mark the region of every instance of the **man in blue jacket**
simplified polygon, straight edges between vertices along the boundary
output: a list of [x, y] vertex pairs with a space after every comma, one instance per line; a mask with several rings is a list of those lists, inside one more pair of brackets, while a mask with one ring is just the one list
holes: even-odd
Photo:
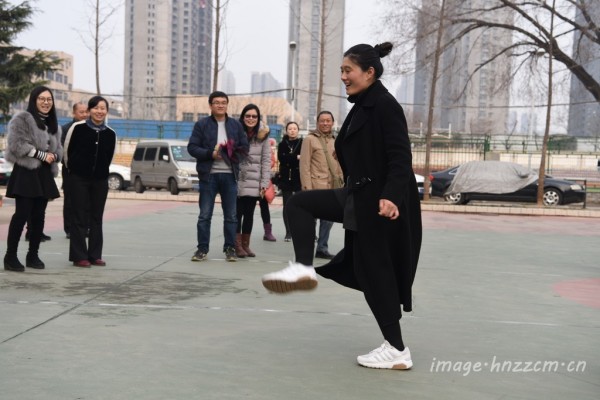
[[196, 167], [199, 179], [199, 206], [200, 212], [197, 224], [197, 250], [191, 260], [196, 261], [206, 261], [209, 249], [211, 223], [217, 192], [220, 196], [224, 219], [223, 225], [224, 239], [223, 251], [227, 261], [237, 261], [234, 245], [237, 223], [236, 211], [237, 193], [237, 181], [239, 173], [239, 162], [247, 155], [249, 148], [248, 140], [241, 124], [237, 119], [230, 118], [227, 114], [228, 97], [224, 92], [216, 91], [209, 95], [209, 103], [212, 115], [201, 119], [195, 124], [188, 145], [188, 152], [197, 160]]

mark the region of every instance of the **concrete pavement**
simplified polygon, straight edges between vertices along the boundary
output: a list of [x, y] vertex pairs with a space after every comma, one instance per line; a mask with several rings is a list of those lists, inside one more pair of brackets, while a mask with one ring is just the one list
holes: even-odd
[[[208, 262], [194, 263], [189, 260], [195, 249], [197, 205], [190, 202], [111, 198], [106, 211], [104, 257], [109, 265], [81, 270], [67, 262], [68, 243], [62, 232], [61, 198], [49, 204], [46, 232], [54, 238], [42, 245], [41, 255], [48, 269], [19, 274], [0, 270], [0, 399], [365, 399], [596, 399], [600, 397], [600, 223], [593, 217], [541, 216], [424, 211], [424, 243], [415, 286], [415, 310], [402, 319], [403, 332], [416, 366], [410, 371], [379, 371], [358, 367], [354, 358], [380, 345], [383, 340], [361, 294], [322, 279], [314, 292], [281, 296], [267, 293], [259, 282], [262, 274], [283, 267], [293, 255], [291, 243], [284, 243], [280, 204], [270, 207], [278, 243], [263, 242], [260, 215], [256, 213], [252, 247], [258, 257], [229, 264], [223, 260], [220, 208], [215, 209], [211, 250]], [[10, 199], [0, 209], [0, 249], [4, 249], [8, 220], [13, 210]], [[332, 252], [341, 248], [344, 234], [336, 223], [329, 242]], [[24, 259], [27, 244], [23, 241], [19, 254]]]

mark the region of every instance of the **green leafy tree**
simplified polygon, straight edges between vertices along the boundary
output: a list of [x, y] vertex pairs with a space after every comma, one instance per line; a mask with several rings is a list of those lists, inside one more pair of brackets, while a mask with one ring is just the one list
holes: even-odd
[[35, 12], [29, 0], [14, 6], [5, 0], [0, 0], [0, 112], [4, 120], [8, 120], [10, 105], [25, 99], [34, 86], [46, 83], [42, 78], [46, 71], [54, 70], [63, 61], [59, 59], [52, 59], [48, 53], [41, 51], [36, 51], [30, 56], [22, 54], [23, 47], [16, 46], [12, 44], [17, 35], [29, 27], [31, 23], [28, 19]]

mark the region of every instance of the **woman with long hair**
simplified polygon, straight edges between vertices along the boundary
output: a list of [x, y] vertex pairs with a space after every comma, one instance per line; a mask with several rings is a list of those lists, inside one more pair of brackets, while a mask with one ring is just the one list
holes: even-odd
[[279, 180], [278, 187], [282, 190], [283, 206], [283, 214], [285, 229], [285, 237], [283, 241], [290, 242], [292, 237], [290, 233], [288, 220], [286, 213], [286, 205], [291, 196], [295, 193], [301, 191], [300, 168], [299, 170], [300, 158], [300, 154], [302, 146], [302, 139], [299, 135], [299, 126], [295, 121], [291, 121], [286, 124], [284, 137], [278, 146], [279, 172]]
[[42, 269], [46, 266], [40, 259], [38, 253], [45, 221], [45, 212], [49, 200], [60, 197], [54, 178], [58, 173], [58, 162], [62, 157], [63, 151], [60, 141], [61, 132], [58, 124], [52, 91], [44, 86], [37, 86], [30, 93], [27, 110], [14, 115], [8, 125], [7, 147], [5, 153], [6, 160], [15, 163], [7, 185], [6, 197], [15, 198], [15, 212], [10, 221], [4, 265], [5, 270], [22, 272], [26, 269], [17, 257], [18, 244], [25, 225], [29, 219], [29, 248], [26, 258], [26, 267]]
[[250, 257], [255, 257], [255, 253], [249, 248], [256, 203], [264, 194], [269, 185], [271, 177], [271, 147], [268, 140], [269, 128], [261, 122], [260, 109], [254, 104], [248, 104], [243, 108], [239, 119], [246, 133], [249, 144], [248, 156], [240, 164], [240, 171], [238, 181], [237, 216], [238, 223], [236, 233], [235, 251], [239, 258]]

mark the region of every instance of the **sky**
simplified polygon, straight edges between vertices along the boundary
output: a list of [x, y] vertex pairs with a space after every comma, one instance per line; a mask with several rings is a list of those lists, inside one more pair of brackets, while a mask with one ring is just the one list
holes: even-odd
[[[225, 68], [234, 73], [237, 93], [250, 92], [251, 72], [270, 72], [276, 80], [285, 85], [286, 80], [288, 41], [288, 0], [230, 0], [227, 10], [226, 30], [227, 56]], [[94, 53], [86, 47], [84, 40], [91, 41], [88, 22], [92, 12], [91, 0], [32, 0], [37, 12], [31, 17], [32, 26], [16, 38], [13, 44], [33, 49], [63, 51], [74, 56], [74, 88], [95, 91]], [[106, 95], [123, 94], [124, 58], [124, 5], [122, 5], [116, 14], [108, 20], [106, 30], [108, 38], [103, 45], [100, 59], [101, 91]], [[379, 42], [370, 27], [377, 26], [377, 10], [371, 1], [357, 0], [346, 0], [346, 14], [344, 48], [360, 43], [375, 44]], [[123, 4], [125, 0], [103, 0], [112, 5]], [[19, 4], [20, 0], [9, 0], [14, 4]]]

